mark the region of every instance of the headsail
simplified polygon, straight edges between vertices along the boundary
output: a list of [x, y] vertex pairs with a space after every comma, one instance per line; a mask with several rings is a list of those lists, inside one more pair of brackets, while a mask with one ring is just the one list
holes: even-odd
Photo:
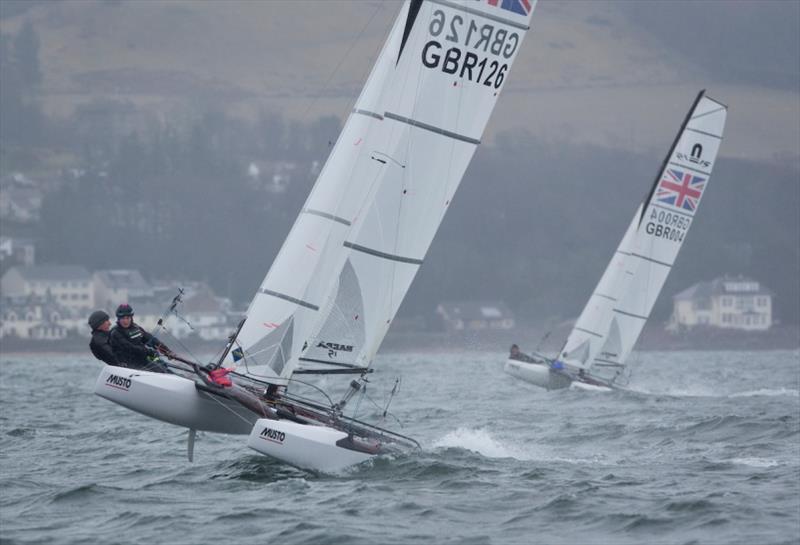
[[[383, 127], [383, 98], [395, 67], [396, 52], [401, 41], [408, 5], [405, 5], [397, 19], [361, 94], [314, 187], [289, 234], [247, 311], [246, 321], [237, 338], [247, 374], [280, 383], [290, 376], [307, 339], [318, 320], [332, 285], [340, 273], [344, 260], [342, 244], [354, 221], [377, 187], [384, 164], [373, 159], [388, 149], [388, 133]], [[227, 361], [235, 359], [234, 351]]]
[[620, 298], [623, 289], [634, 273], [629, 258], [638, 226], [643, 205], [640, 205], [599, 282], [569, 335], [559, 357], [564, 363], [577, 368], [588, 368], [599, 354], [608, 337], [610, 324], [613, 318], [613, 310]]
[[[338, 351], [331, 359], [346, 358], [354, 364], [368, 366], [372, 361], [410, 285], [420, 266], [477, 146], [530, 23], [534, 2], [489, 2], [429, 0], [421, 3], [414, 20], [406, 29], [403, 51], [392, 74], [384, 102], [384, 122], [390, 132], [388, 152], [380, 158], [386, 165], [381, 183], [370, 206], [343, 244], [349, 250], [348, 265], [343, 272], [339, 285], [347, 285], [354, 278], [358, 288], [361, 312], [345, 312], [357, 307], [351, 302], [334, 304], [321, 332], [330, 331], [329, 323], [335, 321], [353, 334], [345, 337], [348, 351]], [[309, 344], [315, 347], [336, 341], [320, 335]]]
[[[727, 112], [726, 106], [708, 97], [701, 90], [685, 120], [644, 203], [640, 205], [618, 249], [568, 338], [559, 358], [567, 364], [586, 369], [594, 367], [592, 373], [611, 376], [624, 364], [640, 334], [687, 234], [709, 179], [721, 141]], [[598, 372], [600, 368], [612, 369], [611, 373]]]

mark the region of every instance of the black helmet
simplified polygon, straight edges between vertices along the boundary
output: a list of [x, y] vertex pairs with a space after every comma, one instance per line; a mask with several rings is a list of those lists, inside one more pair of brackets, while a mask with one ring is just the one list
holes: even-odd
[[105, 321], [109, 319], [109, 315], [105, 312], [101, 310], [92, 312], [88, 319], [88, 323], [92, 330], [93, 331], [99, 328]]
[[131, 306], [126, 303], [122, 303], [124, 304], [119, 305], [116, 311], [116, 316], [118, 319], [125, 316], [133, 316], [134, 312]]

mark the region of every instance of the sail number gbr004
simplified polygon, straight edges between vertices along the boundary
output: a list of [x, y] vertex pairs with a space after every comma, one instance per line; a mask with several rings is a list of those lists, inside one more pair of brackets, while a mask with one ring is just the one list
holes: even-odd
[[486, 23], [479, 26], [474, 19], [467, 20], [460, 14], [452, 14], [448, 17], [444, 11], [437, 9], [433, 14], [428, 28], [430, 36], [437, 39], [430, 40], [422, 47], [422, 64], [430, 69], [439, 69], [444, 73], [467, 79], [498, 90], [505, 78], [508, 67], [507, 61], [514, 55], [521, 41], [518, 33]]
[[651, 210], [650, 217], [648, 222], [645, 227], [646, 233], [660, 238], [664, 238], [671, 241], [682, 242], [691, 222], [691, 218], [686, 216], [662, 210]]

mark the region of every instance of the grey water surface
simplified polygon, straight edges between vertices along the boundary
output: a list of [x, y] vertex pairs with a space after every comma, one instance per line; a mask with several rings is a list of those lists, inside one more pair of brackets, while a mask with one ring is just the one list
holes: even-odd
[[[632, 392], [595, 393], [568, 390], [548, 392], [520, 382], [502, 372], [504, 353], [392, 354], [379, 356], [367, 398], [351, 402], [360, 417], [377, 416], [397, 375], [402, 377], [401, 389], [390, 408], [401, 424], [390, 417], [386, 424], [421, 441], [422, 451], [375, 459], [337, 475], [311, 473], [280, 464], [245, 448], [245, 437], [199, 434], [194, 463], [186, 461], [186, 431], [139, 415], [91, 394], [100, 365], [80, 356], [3, 356], [0, 360], [0, 544], [54, 543], [157, 543], [528, 544], [797, 544], [800, 540], [800, 351], [768, 352], [653, 352], [633, 354]], [[330, 379], [327, 385], [338, 395], [337, 383]]]

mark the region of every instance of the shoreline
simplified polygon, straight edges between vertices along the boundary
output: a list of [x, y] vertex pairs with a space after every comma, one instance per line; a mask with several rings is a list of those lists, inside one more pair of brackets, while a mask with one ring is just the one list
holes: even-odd
[[[380, 354], [425, 353], [505, 352], [512, 343], [519, 344], [523, 352], [538, 351], [544, 353], [556, 353], [559, 349], [570, 328], [559, 328], [539, 347], [535, 339], [540, 339], [545, 335], [540, 329], [520, 327], [511, 330], [446, 333], [442, 332], [403, 332], [391, 333], [387, 336]], [[641, 352], [666, 351], [760, 351], [800, 349], [800, 325], [781, 325], [764, 332], [749, 332], [706, 329], [677, 334], [671, 334], [658, 327], [645, 328], [634, 351]], [[0, 345], [0, 356], [4, 357], [60, 355], [67, 354], [83, 354], [91, 356], [88, 346], [88, 339], [71, 338], [63, 341], [33, 341], [17, 339], [4, 339]], [[182, 341], [187, 353], [211, 356], [221, 353], [224, 342], [200, 342]]]

